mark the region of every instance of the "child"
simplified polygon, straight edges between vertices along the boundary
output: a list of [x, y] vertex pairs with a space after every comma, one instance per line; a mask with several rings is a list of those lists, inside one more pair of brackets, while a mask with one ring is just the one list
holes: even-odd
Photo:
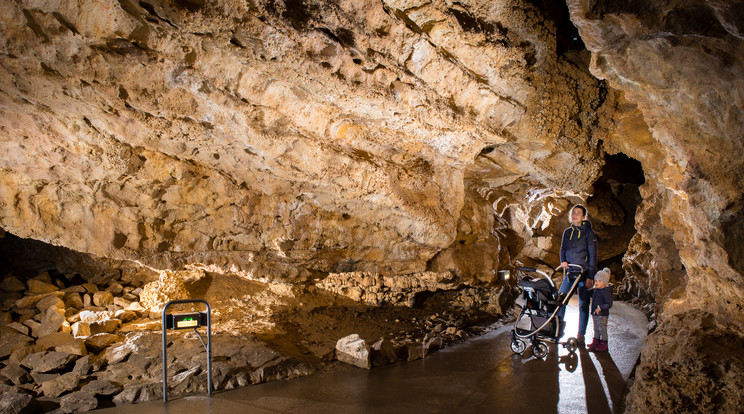
[[612, 288], [609, 284], [610, 272], [609, 268], [605, 268], [596, 273], [594, 280], [594, 291], [592, 295], [591, 308], [591, 313], [593, 318], [594, 332], [594, 337], [593, 341], [588, 347], [589, 350], [596, 352], [608, 352], [608, 346], [607, 324], [609, 315], [609, 310], [612, 306], [613, 298]]

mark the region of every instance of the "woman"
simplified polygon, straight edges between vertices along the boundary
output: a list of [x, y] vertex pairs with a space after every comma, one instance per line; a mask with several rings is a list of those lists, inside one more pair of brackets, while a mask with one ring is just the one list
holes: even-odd
[[[579, 204], [572, 207], [569, 215], [570, 225], [563, 233], [560, 251], [561, 267], [570, 270], [567, 265], [572, 264], [580, 265], [584, 270], [582, 274], [572, 273], [567, 273], [561, 285], [559, 292], [564, 296], [568, 293], [576, 277], [581, 277], [577, 287], [579, 298], [579, 323], [577, 339], [582, 347], [585, 343], [585, 335], [589, 317], [589, 309], [591, 297], [591, 291], [597, 263], [597, 241], [591, 223], [587, 219], [587, 208]], [[558, 314], [563, 321], [565, 311], [565, 305]]]

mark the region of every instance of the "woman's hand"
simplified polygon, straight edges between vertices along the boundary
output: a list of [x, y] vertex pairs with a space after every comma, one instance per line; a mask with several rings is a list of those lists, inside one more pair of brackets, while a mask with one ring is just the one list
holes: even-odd
[[591, 289], [592, 288], [594, 284], [594, 280], [592, 279], [588, 279], [585, 281], [585, 285], [587, 289]]
[[569, 268], [568, 267], [568, 263], [566, 262], [562, 262], [560, 266], [565, 269]]

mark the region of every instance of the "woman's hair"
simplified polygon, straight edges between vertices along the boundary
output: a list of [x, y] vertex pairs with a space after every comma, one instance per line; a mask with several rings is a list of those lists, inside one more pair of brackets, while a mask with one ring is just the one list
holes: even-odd
[[580, 204], [576, 204], [569, 210], [568, 219], [569, 223], [571, 223], [571, 213], [572, 213], [574, 209], [579, 208], [583, 213], [585, 221], [587, 218], [588, 220], [588, 211], [586, 207], [584, 205]]

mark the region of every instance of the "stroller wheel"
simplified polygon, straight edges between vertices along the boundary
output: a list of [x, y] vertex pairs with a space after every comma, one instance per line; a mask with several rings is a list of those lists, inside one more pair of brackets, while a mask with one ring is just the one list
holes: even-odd
[[521, 354], [525, 351], [526, 347], [526, 343], [523, 340], [514, 338], [511, 343], [511, 349], [514, 353]]
[[569, 338], [565, 345], [565, 347], [570, 353], [574, 353], [577, 350], [578, 346], [578, 342], [576, 338], [570, 337], [572, 338]]
[[540, 358], [544, 358], [548, 353], [548, 348], [546, 344], [542, 342], [540, 342], [534, 345], [533, 344], [532, 352], [535, 357]]

